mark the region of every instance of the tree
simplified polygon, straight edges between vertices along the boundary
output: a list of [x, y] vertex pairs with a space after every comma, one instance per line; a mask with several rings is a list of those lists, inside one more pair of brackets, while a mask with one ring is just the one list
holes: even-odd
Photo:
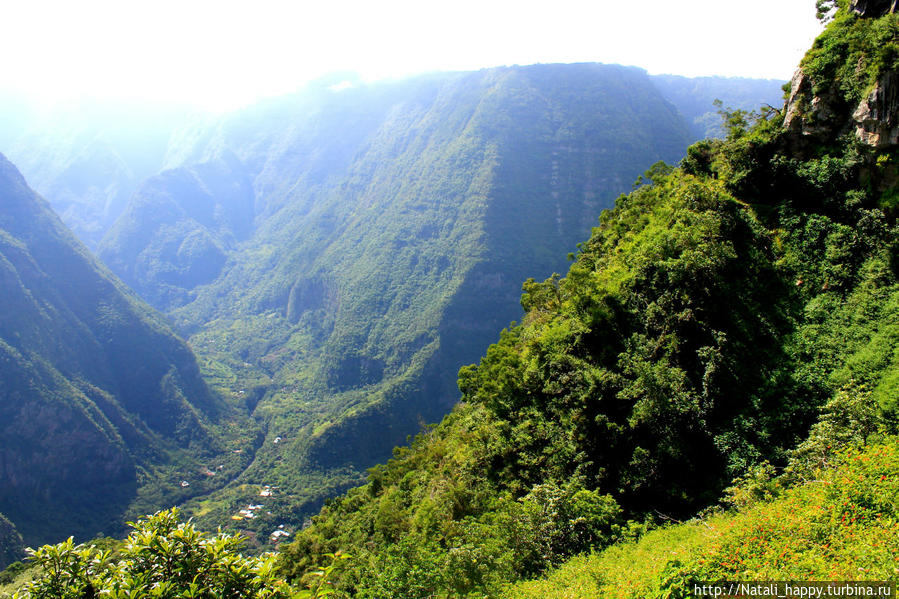
[[833, 19], [834, 14], [839, 7], [837, 0], [816, 0], [816, 16], [822, 23], [826, 23]]

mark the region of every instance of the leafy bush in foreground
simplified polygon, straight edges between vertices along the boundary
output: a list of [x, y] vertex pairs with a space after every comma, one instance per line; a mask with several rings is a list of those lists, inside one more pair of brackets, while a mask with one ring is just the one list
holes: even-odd
[[246, 557], [240, 553], [243, 541], [239, 536], [220, 533], [209, 537], [197, 530], [191, 522], [181, 522], [176, 508], [156, 513], [130, 525], [134, 530], [118, 549], [102, 550], [95, 545], [74, 544], [72, 538], [55, 545], [47, 545], [33, 551], [31, 558], [43, 572], [20, 593], [14, 596], [18, 599], [62, 599], [89, 598], [102, 594], [114, 599], [129, 598], [189, 599], [200, 598], [233, 599], [242, 598], [265, 599], [286, 599], [292, 596], [291, 588], [274, 574], [274, 556]]

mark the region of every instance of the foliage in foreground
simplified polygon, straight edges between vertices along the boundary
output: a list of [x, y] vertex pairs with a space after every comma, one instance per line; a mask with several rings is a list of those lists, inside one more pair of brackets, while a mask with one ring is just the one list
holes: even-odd
[[155, 513], [131, 525], [134, 530], [122, 544], [111, 549], [101, 549], [94, 545], [75, 544], [71, 538], [60, 544], [43, 546], [33, 552], [31, 559], [40, 569], [40, 574], [14, 597], [18, 599], [71, 599], [92, 597], [101, 594], [111, 598], [147, 598], [286, 599], [293, 596], [291, 587], [274, 573], [274, 556], [246, 557], [240, 553], [243, 541], [239, 536], [221, 533], [211, 536], [204, 535], [189, 522], [181, 522], [176, 509]]

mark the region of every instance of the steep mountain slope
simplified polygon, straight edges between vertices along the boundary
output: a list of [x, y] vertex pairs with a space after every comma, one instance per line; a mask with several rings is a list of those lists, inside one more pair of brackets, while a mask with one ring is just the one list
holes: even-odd
[[[504, 331], [477, 364], [460, 370], [462, 401], [443, 422], [370, 472], [368, 483], [327, 506], [282, 554], [284, 569], [300, 580], [340, 549], [356, 559], [336, 576], [335, 587], [357, 597], [498, 596], [507, 581], [535, 576], [582, 552], [633, 539], [662, 521], [690, 518], [716, 502], [732, 479], [731, 503], [748, 503], [792, 487], [783, 500], [729, 521], [741, 529], [686, 564], [670, 562], [670, 548], [659, 549], [652, 558], [665, 560], [651, 570], [648, 596], [678, 596], [693, 581], [744, 576], [763, 579], [786, 570], [796, 579], [842, 579], [852, 571], [888, 576], [895, 572], [894, 545], [881, 542], [895, 527], [895, 438], [899, 408], [899, 228], [897, 218], [899, 105], [892, 86], [899, 69], [899, 15], [879, 13], [864, 19], [841, 3], [832, 23], [807, 54], [787, 105], [754, 119], [740, 110], [726, 115], [727, 139], [695, 143], [677, 169], [657, 165], [645, 174], [647, 184], [620, 198], [581, 248], [566, 277], [525, 283], [523, 322]], [[602, 583], [587, 573], [578, 579], [593, 582], [586, 596], [596, 596]], [[852, 448], [886, 438], [887, 444], [860, 453]], [[776, 555], [764, 541], [780, 545]], [[815, 520], [796, 518], [797, 509]]]
[[150, 303], [162, 309], [177, 307], [190, 301], [192, 289], [215, 280], [225, 263], [227, 253], [251, 233], [254, 214], [254, 198], [251, 185], [241, 163], [231, 154], [221, 158], [198, 165], [168, 170], [145, 181], [131, 199], [125, 212], [115, 223], [98, 248], [98, 256], [132, 288]]
[[[593, 226], [596, 214], [627, 188], [646, 164], [680, 156], [690, 137], [682, 118], [639, 69], [587, 64], [519, 67], [427, 76], [396, 83], [331, 85], [328, 81], [298, 97], [279, 100], [187, 134], [178, 161], [208, 161], [211, 156], [233, 153], [254, 184], [256, 223], [252, 237], [232, 250], [216, 281], [184, 290], [197, 298], [170, 313], [209, 362], [203, 363], [218, 386], [245, 399], [268, 430], [267, 441], [239, 482], [281, 486], [281, 497], [268, 524], [263, 517], [252, 525], [260, 528], [288, 515], [296, 520], [341, 485], [359, 480], [359, 474], [424, 424], [439, 419], [456, 400], [455, 370], [478, 355], [498, 328], [521, 313], [516, 305], [521, 279], [548, 275], [565, 265], [564, 253]], [[101, 254], [115, 267], [135, 255], [164, 257], [150, 245], [131, 244], [135, 235], [108, 235]], [[218, 520], [229, 519], [236, 495], [230, 495], [215, 513]], [[180, 190], [171, 185], [156, 195], [177, 198]], [[175, 216], [167, 227], [180, 231], [185, 217]], [[174, 170], [151, 184], [160, 185], [179, 176]]]
[[21, 536], [9, 520], [0, 513], [0, 569], [6, 568], [10, 564], [23, 558], [25, 554], [23, 541]]
[[[0, 306], [0, 511], [12, 520], [29, 544], [71, 534], [89, 535], [118, 529], [124, 512], [145, 482], [159, 483], [154, 468], [167, 465], [188, 467], [215, 454], [216, 443], [208, 426], [225, 415], [229, 409], [205, 387], [191, 350], [148, 308], [93, 259], [5, 158], [0, 157], [0, 273], [3, 291]], [[176, 488], [174, 480], [151, 492], [158, 498], [166, 497], [165, 486]], [[194, 454], [189, 460], [179, 453], [189, 449]], [[173, 500], [177, 493], [168, 493], [167, 501]]]

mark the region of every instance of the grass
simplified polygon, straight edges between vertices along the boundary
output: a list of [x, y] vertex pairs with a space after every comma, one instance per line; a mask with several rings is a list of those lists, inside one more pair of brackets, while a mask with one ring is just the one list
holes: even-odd
[[737, 512], [720, 512], [704, 519], [673, 525], [650, 532], [634, 542], [617, 544], [599, 553], [575, 557], [544, 579], [511, 585], [504, 595], [510, 599], [553, 598], [566, 599], [606, 597], [612, 598], [687, 597], [694, 582], [714, 580], [899, 580], [899, 439], [891, 438], [882, 444], [838, 451], [832, 466], [785, 491], [774, 500], [757, 503]]

